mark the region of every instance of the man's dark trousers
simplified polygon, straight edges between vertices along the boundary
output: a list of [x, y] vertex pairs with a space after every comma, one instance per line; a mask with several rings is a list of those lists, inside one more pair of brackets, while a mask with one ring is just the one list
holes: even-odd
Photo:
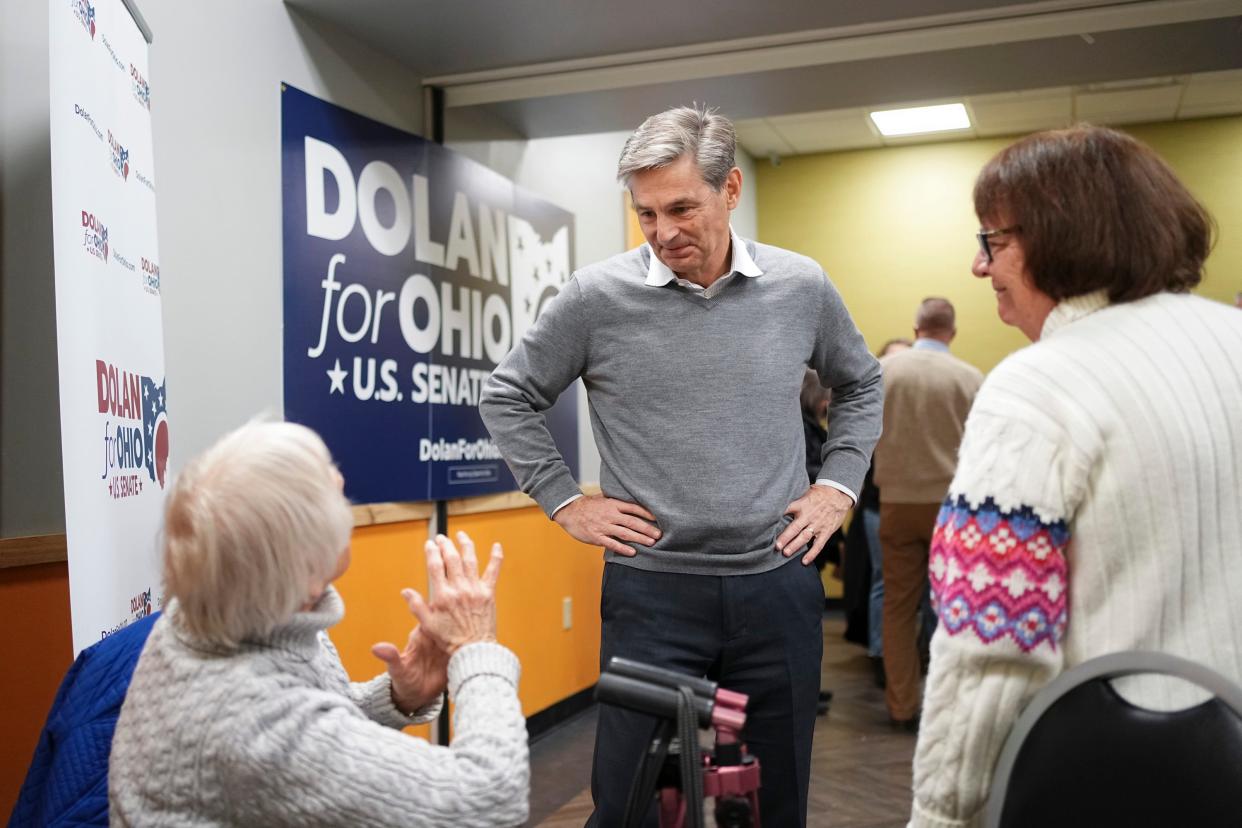
[[[760, 810], [763, 827], [805, 826], [811, 750], [821, 669], [824, 592], [817, 570], [794, 557], [772, 571], [755, 575], [715, 576], [656, 573], [610, 562], [604, 569], [601, 605], [601, 670], [614, 655], [716, 680], [722, 687], [750, 695], [743, 740], [761, 764]], [[622, 825], [630, 784], [655, 727], [655, 718], [606, 705], [600, 705], [592, 777], [592, 792], [596, 810], [587, 825], [611, 828]], [[656, 825], [654, 807], [644, 825]]]

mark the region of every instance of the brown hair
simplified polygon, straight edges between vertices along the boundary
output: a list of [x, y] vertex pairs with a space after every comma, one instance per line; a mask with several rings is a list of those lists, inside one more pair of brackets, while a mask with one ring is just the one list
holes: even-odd
[[1211, 249], [1214, 230], [1212, 218], [1152, 149], [1122, 132], [1084, 124], [1065, 129], [1032, 134], [999, 152], [981, 171], [974, 187], [975, 212], [980, 219], [1017, 226], [1027, 268], [1035, 287], [1056, 301], [1106, 288], [1111, 302], [1130, 301], [1163, 291], [1183, 292], [1200, 283], [1203, 263]]
[[907, 348], [912, 347], [913, 343], [910, 339], [902, 337], [890, 339], [883, 344], [876, 354], [877, 357], [881, 357], [886, 356], [890, 349], [896, 346], [904, 346]]
[[805, 371], [800, 393], [800, 403], [804, 415], [814, 420], [819, 417], [819, 407], [826, 401], [831, 401], [831, 391], [822, 385], [816, 372], [809, 368]]

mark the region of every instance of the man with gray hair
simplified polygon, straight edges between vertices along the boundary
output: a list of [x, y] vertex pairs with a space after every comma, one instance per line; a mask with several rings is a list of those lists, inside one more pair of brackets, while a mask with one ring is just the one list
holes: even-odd
[[876, 447], [874, 480], [880, 491], [880, 546], [884, 590], [882, 622], [886, 696], [892, 726], [913, 732], [918, 726], [920, 697], [917, 628], [920, 604], [927, 600], [930, 537], [957, 464], [957, 454], [968, 413], [984, 377], [979, 370], [948, 352], [956, 333], [954, 306], [945, 298], [930, 297], [922, 301], [915, 318], [915, 343], [910, 349], [881, 358], [885, 387], [882, 437]]
[[[751, 698], [744, 739], [762, 764], [761, 810], [765, 824], [804, 825], [822, 646], [823, 587], [812, 562], [856, 500], [880, 426], [883, 395], [879, 369], [832, 284], [813, 260], [741, 238], [731, 230], [729, 214], [739, 203], [743, 177], [734, 163], [735, 135], [730, 122], [710, 109], [681, 107], [648, 118], [625, 143], [617, 178], [629, 189], [647, 244], [578, 271], [485, 384], [479, 409], [522, 488], [576, 540], [604, 547], [601, 666], [616, 655], [712, 679]], [[592, 782], [596, 825], [621, 825], [631, 779], [651, 736], [652, 718], [606, 706], [600, 710]], [[555, 447], [541, 414], [578, 377], [585, 383], [600, 463], [601, 494], [584, 496]], [[807, 486], [798, 391], [808, 365], [832, 391], [831, 430], [817, 483]]]

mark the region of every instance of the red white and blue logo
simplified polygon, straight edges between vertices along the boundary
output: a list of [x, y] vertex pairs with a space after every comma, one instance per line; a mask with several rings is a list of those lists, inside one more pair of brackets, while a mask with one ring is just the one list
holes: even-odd
[[122, 146], [110, 129], [108, 132], [108, 143], [111, 150], [111, 163], [113, 171], [124, 180], [127, 180], [130, 168], [129, 161], [129, 150]]
[[147, 589], [130, 598], [130, 613], [132, 620], [138, 620], [150, 616], [154, 611], [152, 594], [152, 590], [149, 586]]
[[96, 13], [95, 7], [87, 0], [70, 0], [70, 6], [75, 16], [83, 26], [93, 40], [96, 30], [96, 25], [95, 21]]
[[98, 413], [104, 417], [104, 438], [105, 462], [101, 480], [106, 480], [109, 493], [114, 500], [139, 495], [147, 484], [157, 483], [162, 490], [166, 486], [169, 449], [169, 432], [166, 399], [166, 380], [156, 381], [150, 377], [127, 371], [103, 360], [96, 360], [95, 368], [96, 376]]
[[150, 86], [148, 82], [133, 64], [130, 64], [129, 69], [133, 92], [137, 101], [146, 109], [150, 109], [150, 101], [151, 95]]
[[82, 209], [81, 214], [81, 220], [83, 235], [83, 246], [88, 253], [106, 263], [109, 255], [109, 232], [107, 226], [92, 213]]
[[140, 261], [142, 286], [144, 291], [152, 295], [158, 296], [160, 293], [160, 269], [158, 264], [142, 256]]
[[157, 384], [150, 377], [142, 377], [142, 386], [144, 403], [143, 416], [143, 425], [147, 446], [145, 466], [149, 479], [154, 482], [158, 482], [161, 489], [165, 488], [169, 447], [169, 436], [166, 399], [166, 379]]

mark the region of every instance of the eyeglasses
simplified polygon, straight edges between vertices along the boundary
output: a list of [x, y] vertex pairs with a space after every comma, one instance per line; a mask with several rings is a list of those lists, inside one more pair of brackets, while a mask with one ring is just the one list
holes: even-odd
[[993, 263], [993, 255], [990, 238], [1003, 234], [1019, 232], [1021, 228], [1019, 224], [1007, 227], [985, 231], [981, 230], [975, 234], [980, 248], [989, 264]]

